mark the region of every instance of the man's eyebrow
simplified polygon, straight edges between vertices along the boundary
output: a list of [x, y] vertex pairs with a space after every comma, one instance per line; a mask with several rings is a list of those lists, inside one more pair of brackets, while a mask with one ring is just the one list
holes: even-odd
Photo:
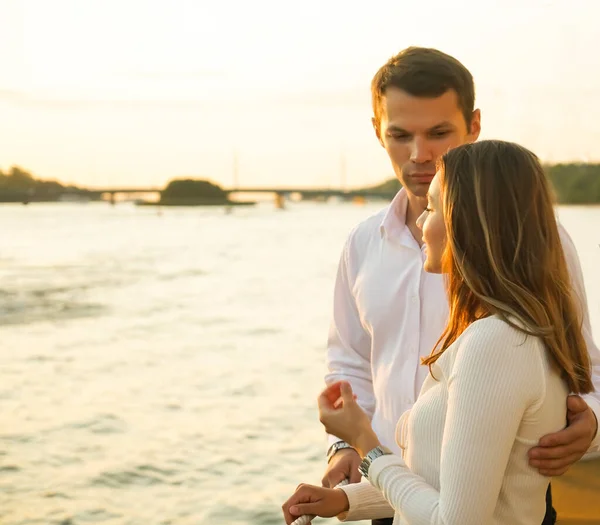
[[442, 122], [437, 124], [428, 129], [428, 131], [432, 131], [437, 130], [441, 128], [455, 128], [454, 124], [452, 122], [448, 121], [444, 121]]
[[[440, 129], [445, 129], [449, 128], [454, 129], [456, 126], [452, 122], [448, 121], [445, 121], [438, 123], [428, 129], [427, 132], [436, 131]], [[390, 124], [386, 129], [387, 132], [395, 132], [399, 133], [412, 134], [412, 133], [399, 126], [394, 124]]]
[[411, 134], [406, 130], [404, 129], [399, 126], [392, 124], [387, 127], [387, 131], [401, 132], [402, 133]]

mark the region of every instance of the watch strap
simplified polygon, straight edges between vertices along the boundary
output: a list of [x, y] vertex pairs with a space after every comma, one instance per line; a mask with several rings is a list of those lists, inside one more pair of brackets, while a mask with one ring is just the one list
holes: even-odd
[[368, 475], [369, 469], [373, 461], [379, 457], [386, 455], [393, 454], [393, 452], [388, 448], [381, 445], [370, 450], [365, 456], [359, 465], [358, 469], [362, 476], [368, 479]]
[[349, 444], [344, 441], [340, 441], [333, 443], [329, 448], [327, 452], [327, 457], [328, 463], [329, 463], [334, 455], [340, 450], [349, 448], [353, 449], [353, 447]]

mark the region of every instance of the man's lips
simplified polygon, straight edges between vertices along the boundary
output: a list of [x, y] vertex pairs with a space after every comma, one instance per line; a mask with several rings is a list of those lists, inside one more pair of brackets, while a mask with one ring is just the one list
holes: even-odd
[[410, 178], [418, 182], [429, 183], [431, 182], [435, 175], [436, 174], [420, 173], [415, 173], [410, 176]]

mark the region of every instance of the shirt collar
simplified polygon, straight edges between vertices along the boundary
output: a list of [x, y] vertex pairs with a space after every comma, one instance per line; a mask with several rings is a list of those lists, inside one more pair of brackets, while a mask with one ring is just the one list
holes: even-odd
[[405, 188], [402, 188], [394, 197], [389, 205], [380, 225], [380, 234], [383, 239], [385, 234], [392, 236], [401, 236], [406, 226], [406, 215], [408, 203], [408, 199]]

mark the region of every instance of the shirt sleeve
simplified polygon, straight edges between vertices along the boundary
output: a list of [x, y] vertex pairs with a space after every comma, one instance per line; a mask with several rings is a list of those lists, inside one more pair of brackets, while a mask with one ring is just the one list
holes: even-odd
[[[358, 262], [353, 254], [352, 246], [354, 235], [351, 233], [344, 247], [338, 268], [334, 291], [333, 314], [329, 332], [326, 361], [328, 370], [324, 380], [328, 385], [340, 380], [346, 380], [351, 384], [353, 391], [357, 396], [357, 402], [371, 418], [374, 413], [375, 402], [371, 371], [371, 336], [365, 329], [360, 317], [353, 291], [354, 279], [352, 273], [352, 266], [356, 266]], [[329, 436], [329, 444], [340, 440], [334, 436]]]
[[[580, 262], [576, 249], [571, 238], [563, 226], [559, 224], [559, 232], [567, 265], [571, 280], [575, 300], [582, 316], [582, 332], [590, 357], [592, 368], [592, 380], [596, 391], [582, 396], [595, 414], [595, 415], [600, 426], [600, 350], [594, 341], [592, 335], [587, 298], [585, 290], [583, 275]], [[600, 450], [600, 429], [596, 434], [589, 450], [590, 452]]]
[[408, 469], [402, 458], [394, 455], [382, 456], [374, 460], [369, 471], [370, 482], [382, 491], [385, 497], [410, 525], [479, 525], [491, 522], [520, 423], [526, 410], [530, 407], [535, 408], [542, 398], [545, 387], [540, 351], [523, 343], [524, 335], [518, 341], [511, 341], [511, 335], [504, 332], [466, 334], [457, 353], [448, 384], [448, 404], [442, 440], [439, 491]]

